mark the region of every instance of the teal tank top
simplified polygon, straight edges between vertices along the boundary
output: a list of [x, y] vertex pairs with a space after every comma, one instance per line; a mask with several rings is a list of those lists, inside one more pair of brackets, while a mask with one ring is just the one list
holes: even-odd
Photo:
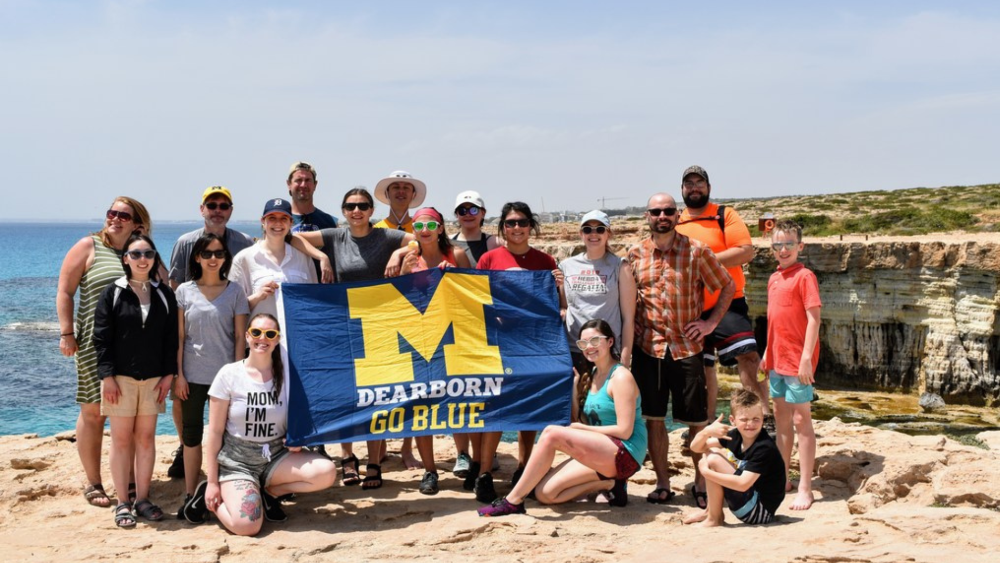
[[[597, 393], [589, 392], [583, 408], [583, 419], [589, 426], [612, 426], [618, 423], [614, 403], [607, 390], [610, 381], [621, 364], [616, 364], [612, 368], [609, 376]], [[623, 440], [623, 445], [631, 456], [641, 465], [647, 451], [647, 430], [641, 414], [641, 398], [637, 393], [635, 408], [635, 420], [632, 434], [627, 440]]]

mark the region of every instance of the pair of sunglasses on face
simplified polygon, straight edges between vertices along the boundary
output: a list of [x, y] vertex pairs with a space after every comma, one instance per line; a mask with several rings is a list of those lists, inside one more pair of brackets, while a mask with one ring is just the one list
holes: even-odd
[[156, 251], [151, 249], [147, 249], [145, 250], [131, 250], [126, 252], [126, 255], [130, 258], [134, 260], [138, 260], [141, 258], [148, 260], [154, 259], [156, 255]]
[[436, 230], [441, 225], [436, 221], [430, 220], [432, 221], [420, 222], [414, 222], [412, 225], [415, 232], [426, 230], [432, 231]]
[[667, 208], [653, 208], [647, 209], [647, 213], [651, 216], [658, 217], [662, 214], [668, 217], [674, 216], [677, 212], [677, 207], [669, 207]]
[[271, 341], [277, 340], [280, 336], [280, 331], [276, 329], [261, 329], [256, 327], [252, 327], [247, 330], [247, 334], [253, 338], [259, 338], [263, 337], [268, 340]]
[[212, 251], [207, 250], [199, 252], [199, 257], [206, 260], [213, 258], [219, 259], [223, 259], [227, 256], [225, 250], [218, 250]]
[[602, 339], [607, 339], [607, 336], [594, 336], [590, 338], [578, 340], [576, 343], [577, 347], [582, 351], [584, 351], [592, 347], [597, 347], [600, 343]]
[[132, 213], [110, 209], [106, 213], [106, 219], [111, 220], [117, 219], [123, 222], [127, 222], [132, 221], [133, 217]]
[[477, 216], [480, 214], [481, 210], [479, 207], [471, 206], [473, 207], [460, 207], [456, 209], [456, 214], [460, 216], [464, 216], [468, 215]]
[[230, 210], [233, 206], [231, 204], [223, 202], [219, 203], [215, 202], [204, 203], [204, 207], [208, 209], [213, 211], [217, 209], [224, 211]]
[[513, 228], [517, 227], [524, 228], [530, 226], [530, 221], [527, 219], [508, 219], [503, 221], [505, 228]]
[[342, 206], [344, 210], [350, 212], [357, 210], [364, 212], [370, 210], [372, 207], [372, 205], [368, 203], [346, 203]]
[[588, 225], [581, 227], [581, 232], [588, 235], [595, 232], [598, 234], [603, 234], [607, 232], [607, 227], [603, 226], [596, 226], [596, 227]]

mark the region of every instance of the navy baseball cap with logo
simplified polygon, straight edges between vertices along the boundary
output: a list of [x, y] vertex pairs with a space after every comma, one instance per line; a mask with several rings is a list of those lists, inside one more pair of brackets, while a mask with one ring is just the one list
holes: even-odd
[[270, 200], [266, 203], [262, 214], [262, 218], [273, 213], [282, 213], [292, 218], [292, 211], [291, 204], [285, 200], [280, 198], [276, 198]]

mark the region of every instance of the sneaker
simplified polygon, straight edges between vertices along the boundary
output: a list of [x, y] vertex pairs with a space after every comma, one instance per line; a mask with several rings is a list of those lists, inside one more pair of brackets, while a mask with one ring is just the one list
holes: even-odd
[[457, 457], [452, 472], [458, 477], [464, 479], [468, 475], [472, 459], [464, 452], [460, 452]]
[[469, 491], [474, 491], [477, 478], [480, 472], [480, 462], [471, 461], [467, 474], [463, 483], [463, 489]]
[[439, 492], [438, 481], [439, 478], [437, 472], [425, 472], [419, 487], [419, 493], [427, 495], [434, 495]]
[[478, 509], [479, 516], [484, 517], [493, 517], [504, 516], [514, 514], [527, 514], [523, 503], [515, 505], [511, 503], [505, 498], [501, 498], [494, 501], [488, 506]]
[[494, 486], [492, 473], [486, 472], [480, 475], [475, 481], [474, 491], [476, 499], [480, 502], [485, 503], [491, 503], [498, 498]]
[[776, 435], [775, 419], [773, 414], [769, 414], [764, 417], [763, 428], [767, 432], [772, 439], [774, 439]]
[[610, 505], [612, 506], [621, 507], [627, 506], [628, 502], [627, 487], [628, 479], [616, 479], [613, 488], [605, 493]]
[[261, 492], [263, 504], [265, 519], [271, 522], [282, 522], [287, 520], [287, 516], [281, 507], [280, 501], [266, 492], [262, 487]]
[[176, 516], [177, 520], [185, 521], [185, 518], [183, 512], [185, 507], [192, 497], [192, 495], [186, 495], [184, 501], [181, 506], [177, 511]]
[[167, 474], [169, 478], [183, 479], [185, 475], [184, 466], [183, 447], [178, 447], [172, 454], [174, 459], [168, 469]]
[[193, 524], [200, 524], [205, 522], [208, 512], [207, 506], [205, 500], [205, 496], [207, 489], [207, 480], [203, 480], [198, 485], [194, 493], [185, 504], [182, 510], [184, 519]]

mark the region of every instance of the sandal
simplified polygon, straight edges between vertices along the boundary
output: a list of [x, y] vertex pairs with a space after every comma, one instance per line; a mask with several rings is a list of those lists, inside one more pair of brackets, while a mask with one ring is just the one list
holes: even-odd
[[137, 523], [135, 514], [130, 504], [128, 502], [117, 505], [115, 509], [114, 520], [117, 527], [122, 528], [131, 528], [135, 527]]
[[84, 496], [90, 505], [102, 508], [106, 508], [111, 506], [111, 501], [104, 489], [102, 484], [92, 484], [87, 487], [84, 492]]
[[164, 515], [160, 507], [154, 504], [148, 499], [144, 499], [137, 502], [133, 507], [136, 513], [149, 521], [158, 521], [162, 520]]
[[668, 504], [676, 495], [676, 493], [668, 488], [656, 488], [651, 494], [646, 497], [647, 502], [654, 504]]
[[692, 485], [691, 489], [691, 493], [694, 499], [694, 502], [697, 507], [701, 509], [707, 509], [708, 505], [707, 492], [701, 491], [697, 491], [696, 485]]
[[347, 486], [359, 485], [362, 481], [359, 471], [359, 460], [353, 453], [350, 457], [345, 458], [341, 461], [342, 479], [343, 484]]
[[380, 465], [376, 464], [366, 464], [366, 476], [362, 482], [362, 489], [367, 490], [379, 489], [383, 484]]

